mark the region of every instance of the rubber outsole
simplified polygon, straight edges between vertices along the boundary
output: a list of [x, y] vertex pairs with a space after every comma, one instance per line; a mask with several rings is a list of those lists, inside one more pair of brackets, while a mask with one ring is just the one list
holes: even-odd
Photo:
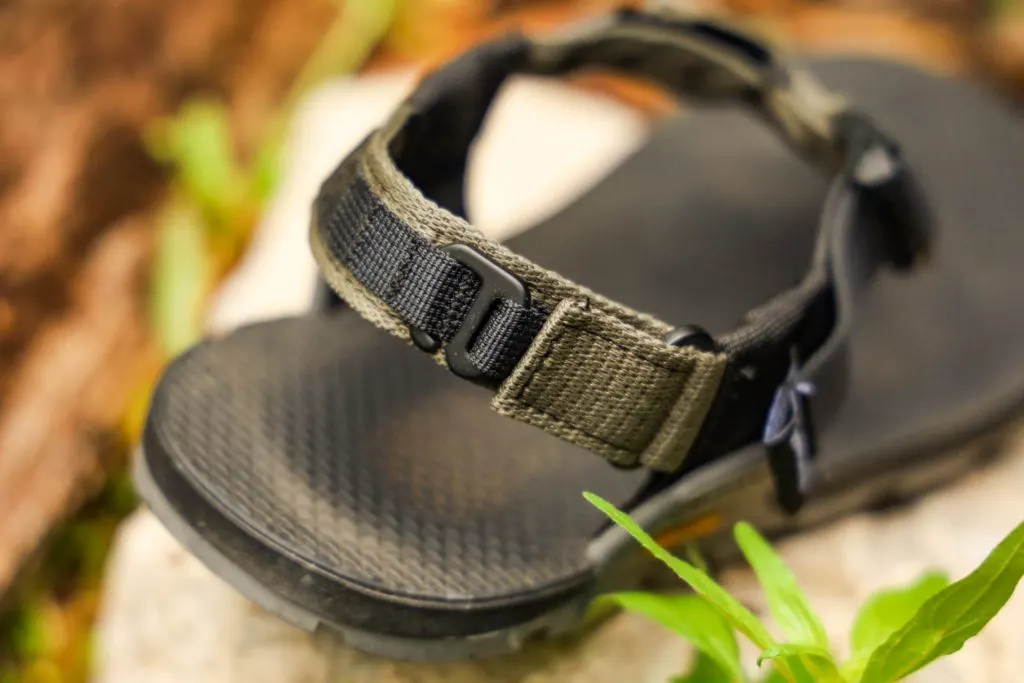
[[[745, 519], [773, 539], [806, 530], [854, 512], [873, 509], [890, 500], [909, 501], [990, 463], [1014, 428], [1007, 426], [944, 451], [903, 459], [899, 467], [875, 473], [841, 492], [814, 500], [795, 518], [783, 514], [773, 500], [771, 482], [761, 452], [749, 448], [706, 468], [645, 502], [631, 513], [634, 519], [656, 536], [672, 529], [693, 529], [692, 534], [676, 543], [697, 543], [703, 556], [713, 568], [729, 564], [740, 556], [729, 531], [734, 523]], [[354, 649], [391, 659], [421, 661], [447, 661], [486, 658], [516, 652], [530, 642], [567, 636], [578, 632], [586, 620], [588, 608], [594, 597], [603, 593], [665, 585], [666, 571], [618, 527], [609, 526], [593, 539], [587, 552], [595, 573], [592, 585], [537, 617], [509, 627], [463, 637], [433, 638], [408, 638], [370, 632], [322, 617], [308, 608], [286, 598], [245, 571], [197, 530], [195, 524], [166, 496], [150, 470], [145, 451], [141, 449], [134, 465], [134, 481], [147, 506], [182, 545], [236, 590], [263, 609], [309, 634], [327, 628]]]

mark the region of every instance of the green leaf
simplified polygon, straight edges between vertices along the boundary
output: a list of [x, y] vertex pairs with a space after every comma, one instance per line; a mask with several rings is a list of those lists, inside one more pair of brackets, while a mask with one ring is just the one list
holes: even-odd
[[362, 65], [385, 36], [395, 20], [399, 0], [348, 0], [342, 4], [337, 17], [328, 28], [314, 51], [295, 80], [292, 90], [286, 101], [285, 109], [291, 109], [301, 94], [318, 85], [326, 79], [337, 74], [353, 72]]
[[597, 495], [586, 491], [584, 497], [628, 533], [653, 555], [664, 563], [697, 593], [704, 598], [737, 630], [742, 633], [763, 650], [776, 646], [775, 640], [761, 622], [737, 600], [727, 592], [706, 574], [661, 548], [653, 539], [628, 516]]
[[150, 152], [160, 160], [175, 165], [178, 178], [188, 198], [201, 209], [215, 228], [230, 224], [230, 216], [234, 208], [243, 202], [246, 192], [244, 176], [236, 160], [227, 109], [221, 103], [205, 100], [192, 100], [187, 102], [173, 118], [161, 121], [148, 132], [147, 139]]
[[956, 652], [994, 617], [1011, 597], [1024, 572], [1024, 522], [1003, 540], [973, 573], [935, 594], [924, 603], [914, 617], [876, 649], [870, 658], [861, 678], [864, 683], [885, 683], [901, 680], [938, 658]]
[[724, 669], [712, 658], [702, 652], [699, 652], [689, 672], [684, 675], [672, 678], [670, 683], [734, 683], [743, 681], [741, 672], [739, 679]]
[[929, 598], [951, 584], [948, 575], [935, 572], [927, 574], [908, 587], [881, 591], [870, 598], [861, 609], [855, 621], [851, 636], [851, 645], [854, 652], [872, 651], [888, 638], [894, 631], [906, 624]]
[[52, 637], [43, 612], [42, 605], [30, 604], [21, 608], [13, 621], [10, 633], [6, 635], [13, 654], [20, 659], [29, 660], [46, 655], [50, 649]]
[[162, 350], [169, 355], [175, 355], [198, 340], [202, 331], [202, 310], [212, 277], [212, 266], [207, 252], [204, 234], [205, 227], [197, 211], [186, 202], [178, 200], [171, 202], [159, 219], [158, 240], [152, 274], [150, 310], [155, 337]]
[[787, 683], [785, 677], [777, 668], [773, 668], [761, 681], [760, 683]]
[[710, 574], [709, 566], [707, 561], [704, 557], [697, 542], [689, 542], [684, 547], [685, 558], [689, 563], [705, 573]]
[[624, 609], [646, 617], [677, 633], [712, 660], [726, 675], [724, 681], [743, 681], [743, 672], [739, 657], [739, 651], [734, 632], [729, 623], [704, 599], [694, 595], [672, 596], [635, 592], [625, 592], [608, 595], [607, 599], [615, 602]]
[[766, 540], [748, 523], [738, 523], [734, 530], [736, 541], [748, 562], [754, 570], [763, 588], [770, 609], [778, 625], [789, 638], [796, 643], [816, 646], [827, 651], [829, 647], [828, 637], [823, 626], [797, 582], [793, 574]]
[[789, 644], [783, 644], [765, 650], [758, 659], [758, 667], [765, 661], [786, 662], [796, 671], [800, 672], [798, 679], [807, 681], [811, 683], [843, 683], [843, 679], [829, 650], [813, 645]]
[[949, 577], [940, 573], [929, 573], [910, 586], [882, 591], [871, 597], [861, 609], [855, 621], [851, 636], [852, 658], [841, 667], [843, 672], [850, 680], [859, 680], [864, 668], [872, 653], [891, 635], [909, 621], [929, 598], [949, 585]]
[[280, 171], [282, 144], [282, 136], [276, 133], [268, 135], [261, 145], [249, 170], [249, 181], [252, 198], [262, 204], [269, 200], [271, 196], [276, 189], [280, 178]]

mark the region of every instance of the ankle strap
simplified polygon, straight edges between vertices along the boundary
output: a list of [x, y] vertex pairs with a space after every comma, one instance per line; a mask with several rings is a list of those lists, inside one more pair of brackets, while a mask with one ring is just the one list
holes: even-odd
[[[353, 308], [379, 326], [429, 352], [456, 374], [494, 390], [493, 409], [596, 452], [617, 465], [673, 472], [697, 453], [702, 461], [759, 440], [791, 445], [801, 440], [786, 432], [801, 421], [797, 385], [837, 353], [851, 325], [857, 300], [881, 265], [909, 270], [927, 253], [930, 226], [897, 147], [868, 120], [803, 72], [786, 66], [768, 47], [726, 25], [705, 20], [625, 11], [544, 40], [513, 36], [479, 47], [427, 77], [387, 123], [350, 155], [326, 181], [316, 202], [311, 237], [314, 254], [329, 283]], [[761, 115], [797, 152], [835, 177], [823, 212], [815, 255], [803, 281], [748, 314], [733, 331], [715, 340], [697, 327], [680, 328], [617, 303], [536, 265], [481, 234], [464, 219], [462, 189], [468, 151], [501, 84], [514, 73], [561, 75], [592, 67], [612, 69], [655, 81], [682, 97], [742, 102]]]

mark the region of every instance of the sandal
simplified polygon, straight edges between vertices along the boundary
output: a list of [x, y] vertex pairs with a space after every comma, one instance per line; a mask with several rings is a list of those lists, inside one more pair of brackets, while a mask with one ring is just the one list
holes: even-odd
[[[1007, 108], [974, 86], [873, 60], [818, 61], [796, 70], [750, 37], [716, 22], [623, 11], [554, 39], [516, 37], [484, 45], [428, 77], [385, 126], [368, 138], [326, 181], [314, 207], [311, 241], [324, 276], [350, 308], [254, 325], [197, 346], [170, 365], [154, 395], [135, 478], [150, 508], [191, 551], [252, 600], [308, 631], [327, 624], [356, 648], [396, 658], [455, 659], [498, 654], [576, 628], [595, 594], [638, 587], [658, 564], [579, 496], [588, 489], [625, 508], [668, 548], [697, 540], [712, 561], [731, 557], [730, 523], [745, 518], [769, 534], [788, 533], [891, 497], [913, 495], [976, 468], [986, 450], [967, 446], [1017, 416], [1024, 384], [1024, 276], [1020, 270], [1024, 130]], [[461, 219], [466, 154], [500, 85], [513, 73], [559, 75], [587, 67], [609, 68], [651, 79], [682, 96], [747, 103], [768, 126], [737, 113], [703, 111], [669, 123], [596, 189], [555, 217], [500, 246]], [[816, 84], [818, 79], [860, 102], [860, 110]], [[937, 226], [934, 239], [921, 197], [928, 197]], [[902, 154], [873, 121], [900, 138]]]

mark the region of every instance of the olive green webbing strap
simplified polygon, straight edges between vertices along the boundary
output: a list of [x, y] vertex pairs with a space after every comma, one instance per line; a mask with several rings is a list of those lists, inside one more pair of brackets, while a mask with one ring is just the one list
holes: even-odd
[[[408, 180], [395, 172], [386, 155], [371, 151], [380, 138], [371, 139], [361, 159], [364, 183], [379, 200], [378, 217], [384, 210], [436, 244], [467, 244], [523, 280], [535, 302], [549, 309], [550, 315], [509, 377], [498, 388], [491, 405], [500, 413], [531, 424], [595, 452], [622, 466], [639, 464], [669, 470], [678, 466], [716, 393], [726, 361], [725, 354], [669, 346], [664, 341], [670, 325], [622, 307], [516, 255], [433, 203], [409, 201]], [[404, 339], [410, 339], [408, 323], [356, 278], [326, 245], [322, 228], [328, 221], [317, 220], [312, 231], [313, 250], [324, 276], [345, 300], [368, 319]], [[361, 189], [359, 185], [346, 185], [343, 178], [330, 179], [321, 198], [332, 209], [359, 201], [352, 196]], [[446, 355], [440, 350], [434, 356], [444, 365]]]

